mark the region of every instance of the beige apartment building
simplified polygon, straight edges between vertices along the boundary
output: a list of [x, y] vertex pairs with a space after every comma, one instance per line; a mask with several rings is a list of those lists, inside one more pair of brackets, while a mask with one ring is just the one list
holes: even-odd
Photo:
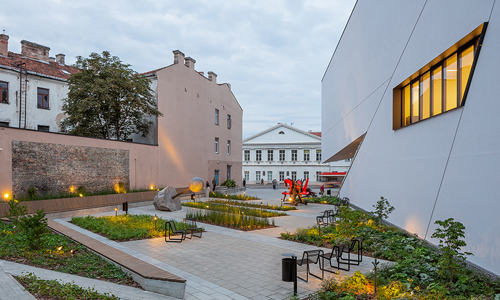
[[[64, 64], [64, 56], [59, 54], [56, 61], [48, 57], [50, 48], [29, 42], [22, 47], [30, 46], [32, 51], [19, 54], [8, 51], [8, 36], [2, 36], [0, 59], [0, 84], [3, 80], [2, 95], [6, 94], [6, 100], [0, 104], [0, 190], [2, 194], [21, 195], [30, 187], [36, 187], [39, 192], [53, 192], [67, 190], [72, 186], [85, 186], [89, 192], [95, 189], [112, 188], [118, 181], [123, 182], [131, 189], [171, 186], [178, 187], [187, 186], [189, 179], [196, 176], [210, 182], [216, 177], [219, 184], [229, 178], [234, 179], [241, 185], [242, 159], [242, 109], [227, 83], [217, 83], [216, 74], [212, 72], [205, 74], [195, 70], [195, 60], [176, 50], [173, 64], [142, 74], [150, 78], [152, 87], [157, 94], [158, 109], [164, 114], [156, 120], [147, 137], [134, 136], [127, 142], [74, 136], [58, 133], [60, 120], [64, 118], [60, 102], [67, 94], [67, 79], [74, 70]], [[48, 90], [47, 105], [40, 108], [37, 88]], [[20, 64], [24, 67], [21, 84], [19, 84]], [[37, 54], [35, 50], [40, 50], [43, 55]], [[43, 81], [43, 87], [36, 84]]]

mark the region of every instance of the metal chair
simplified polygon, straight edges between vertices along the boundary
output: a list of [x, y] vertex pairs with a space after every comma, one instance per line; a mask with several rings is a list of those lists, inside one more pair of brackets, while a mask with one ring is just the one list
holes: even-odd
[[[359, 265], [361, 261], [362, 263], [363, 246], [362, 245], [363, 239], [362, 237], [358, 237], [353, 239], [352, 238], [350, 246], [343, 249], [340, 259], [348, 262], [353, 265]], [[356, 245], [357, 245], [357, 249], [356, 253], [357, 255], [357, 259], [351, 259], [350, 256]], [[343, 253], [347, 253], [347, 259], [343, 258]]]
[[[306, 264], [307, 268], [306, 269], [306, 279], [301, 278], [297, 274], [297, 278], [302, 280], [306, 282], [308, 282], [308, 276], [310, 275], [315, 277], [319, 279], [323, 279], [324, 278], [324, 274], [323, 270], [321, 266], [320, 256], [323, 255], [323, 250], [318, 249], [320, 250], [314, 250], [304, 251], [303, 254], [302, 259], [297, 259], [297, 265], [300, 266]], [[321, 278], [318, 276], [310, 272], [310, 264], [317, 264], [319, 261], [319, 266], [322, 271], [322, 275]]]
[[325, 210], [322, 215], [316, 217], [317, 223], [319, 225], [328, 225], [330, 222], [330, 212], [329, 210]]
[[[172, 219], [171, 221], [167, 221], [165, 224], [165, 242], [181, 242], [186, 238], [187, 231], [185, 230], [177, 230], [175, 223]], [[172, 232], [172, 234], [181, 234], [181, 238], [171, 238], [170, 232]], [[168, 236], [169, 240], [167, 241], [167, 230], [168, 232]]]
[[[350, 271], [350, 261], [344, 262], [341, 261], [341, 257], [345, 247], [347, 247], [348, 246], [346, 244], [338, 245], [333, 246], [332, 251], [333, 252], [318, 255], [322, 258], [322, 264], [320, 262], [320, 269], [323, 264], [322, 272], [326, 271], [328, 272], [335, 273], [334, 271], [326, 269], [326, 267], [324, 261], [326, 259], [330, 261], [330, 267], [340, 270]], [[334, 260], [336, 261], [336, 265], [333, 265], [332, 262]], [[341, 267], [341, 265], [347, 265], [347, 268]]]
[[186, 238], [192, 239], [193, 235], [196, 237], [201, 238], [202, 236], [203, 228], [197, 227], [196, 219], [192, 218], [187, 218], [183, 220], [186, 226], [186, 230], [190, 232], [190, 237], [185, 236], [187, 237]]

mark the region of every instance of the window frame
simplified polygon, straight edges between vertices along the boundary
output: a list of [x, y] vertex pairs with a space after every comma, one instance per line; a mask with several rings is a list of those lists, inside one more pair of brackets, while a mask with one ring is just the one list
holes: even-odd
[[303, 180], [305, 180], [309, 179], [309, 171], [304, 171], [303, 174], [304, 172], [304, 176]]
[[229, 140], [227, 140], [227, 155], [231, 155], [231, 141]]
[[[393, 130], [397, 130], [434, 117], [459, 108], [465, 105], [469, 88], [471, 83], [488, 23], [489, 22], [485, 22], [471, 32], [470, 33], [418, 71], [393, 89]], [[456, 64], [457, 68], [456, 70], [457, 74], [455, 79], [456, 83], [456, 106], [446, 110], [445, 69], [445, 63], [454, 56], [457, 56]], [[429, 74], [429, 99], [430, 97], [429, 117], [423, 118], [423, 99], [422, 94], [419, 90], [418, 120], [411, 120], [414, 113], [414, 107], [412, 106], [413, 94], [410, 88], [416, 84], [420, 90], [425, 74]], [[469, 72], [465, 88], [461, 91], [462, 77], [461, 70], [462, 66], [460, 60], [461, 54], [473, 45], [473, 60]], [[435, 71], [440, 68], [441, 112], [435, 113], [434, 90], [433, 78]], [[410, 94], [409, 121], [405, 122], [405, 88], [410, 87], [409, 96]]]
[[298, 150], [296, 149], [292, 149], [291, 152], [291, 161], [297, 161], [298, 159]]
[[284, 162], [286, 159], [286, 150], [280, 149], [279, 152], [279, 161]]
[[274, 150], [270, 149], [267, 150], [268, 161], [273, 161], [274, 157]]
[[262, 161], [262, 150], [256, 150], [256, 161]]
[[231, 129], [231, 122], [232, 124], [231, 119], [231, 115], [229, 114], [227, 114], [227, 128], [230, 129]]
[[217, 109], [215, 109], [215, 125], [219, 126], [219, 110]]
[[321, 149], [316, 149], [316, 161], [321, 161]]
[[[244, 150], [244, 161], [250, 161], [251, 155], [250, 150]], [[247, 155], [248, 153], [248, 157]]]
[[279, 181], [284, 181], [285, 177], [285, 172], [283, 171], [279, 171]]
[[[37, 108], [40, 109], [50, 109], [50, 90], [45, 88], [37, 87]], [[41, 95], [42, 99], [42, 104], [40, 107], [39, 101], [40, 100], [38, 100]], [[40, 90], [44, 90], [47, 91], [47, 94], [40, 93]], [[46, 96], [46, 107], [44, 104], [44, 96]]]
[[[0, 86], [0, 103], [5, 104], [9, 104], [9, 82], [1, 81], [0, 80], [0, 84], [4, 83], [5, 84], [8, 86], [5, 88]], [[3, 92], [5, 89], [6, 97], [6, 101], [3, 101]]]
[[218, 154], [219, 152], [219, 138], [217, 137], [215, 137], [215, 153]]
[[310, 161], [310, 152], [312, 152], [308, 149], [304, 149], [306, 150], [303, 150], [303, 155], [304, 161]]

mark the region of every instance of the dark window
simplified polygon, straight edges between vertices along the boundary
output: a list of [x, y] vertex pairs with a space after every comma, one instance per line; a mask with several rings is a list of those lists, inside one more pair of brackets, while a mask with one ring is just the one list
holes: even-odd
[[8, 104], [9, 103], [8, 96], [8, 84], [9, 83], [0, 81], [0, 103], [4, 103]]
[[38, 104], [37, 106], [38, 108], [49, 109], [49, 90], [47, 89], [42, 88], [38, 88]]
[[217, 109], [215, 109], [215, 125], [219, 125], [219, 110]]
[[0, 122], [0, 127], [9, 127], [9, 122]]
[[230, 129], [231, 129], [231, 117], [228, 113], [227, 118], [227, 128]]
[[49, 126], [39, 125], [38, 126], [38, 131], [42, 131], [49, 132]]
[[285, 134], [284, 131], [280, 131], [279, 134]]

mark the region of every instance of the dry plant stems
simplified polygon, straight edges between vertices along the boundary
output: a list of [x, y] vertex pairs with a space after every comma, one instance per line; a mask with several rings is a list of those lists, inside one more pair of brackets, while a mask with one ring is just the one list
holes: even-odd
[[211, 200], [204, 202], [207, 203], [222, 204], [238, 206], [247, 207], [261, 208], [265, 209], [278, 210], [288, 211], [289, 210], [294, 210], [298, 209], [294, 206], [282, 206], [266, 204], [259, 204], [247, 202], [228, 200]]
[[236, 229], [245, 230], [252, 230], [266, 228], [274, 225], [274, 218], [271, 225], [268, 218], [262, 218], [253, 216], [249, 216], [242, 212], [240, 213], [233, 213], [207, 210], [207, 211], [188, 209], [186, 213], [186, 218], [194, 218], [201, 222], [205, 222], [219, 226], [223, 226]]

